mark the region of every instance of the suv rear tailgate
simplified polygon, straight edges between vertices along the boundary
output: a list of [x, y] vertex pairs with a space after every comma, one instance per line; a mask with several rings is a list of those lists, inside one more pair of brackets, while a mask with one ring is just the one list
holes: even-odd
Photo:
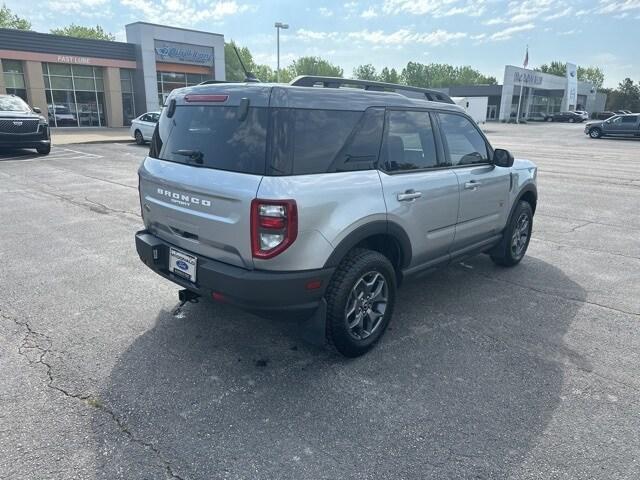
[[162, 239], [190, 252], [237, 266], [253, 269], [250, 235], [250, 204], [256, 195], [262, 176], [197, 167], [146, 157], [139, 171], [141, 203], [145, 225], [150, 231]]

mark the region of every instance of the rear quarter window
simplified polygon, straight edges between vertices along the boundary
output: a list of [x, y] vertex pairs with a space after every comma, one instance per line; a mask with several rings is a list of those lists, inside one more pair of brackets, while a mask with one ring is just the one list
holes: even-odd
[[272, 175], [297, 175], [368, 169], [374, 168], [379, 150], [384, 117], [384, 109], [370, 109], [365, 112], [358, 111], [273, 108], [271, 127], [272, 131], [271, 160], [268, 173]]
[[[208, 106], [194, 105], [192, 106], [178, 106], [173, 117], [164, 119], [163, 122], [171, 122], [167, 138], [158, 139], [152, 143], [152, 150], [159, 152], [157, 158], [170, 161], [204, 167], [250, 174], [265, 174], [268, 115], [268, 108], [249, 108], [246, 118], [242, 119], [238, 111], [238, 107]], [[195, 162], [193, 158], [184, 153], [189, 151], [200, 152], [202, 163]]]

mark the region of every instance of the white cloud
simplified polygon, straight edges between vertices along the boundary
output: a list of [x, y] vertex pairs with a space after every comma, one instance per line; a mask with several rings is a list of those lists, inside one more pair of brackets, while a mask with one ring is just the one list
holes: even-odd
[[47, 2], [48, 9], [61, 13], [73, 14], [85, 17], [111, 17], [112, 13], [108, 4], [107, 6], [108, 0], [76, 0], [72, 1], [64, 0], [51, 0]]
[[640, 10], [640, 0], [603, 0], [601, 8], [598, 11], [601, 13], [617, 13], [629, 11], [634, 10]]
[[572, 7], [567, 7], [565, 9], [552, 14], [548, 15], [544, 17], [544, 20], [548, 21], [558, 19], [564, 17], [565, 17], [571, 14], [573, 10]]
[[498, 41], [507, 40], [512, 38], [513, 34], [525, 31], [531, 30], [536, 27], [532, 22], [527, 24], [514, 26], [496, 32], [488, 38], [493, 41]]
[[480, 16], [485, 9], [486, 0], [385, 0], [383, 6], [383, 11], [388, 14], [395, 14], [406, 13], [416, 15], [431, 15], [435, 17], [440, 17], [458, 15]]
[[334, 15], [334, 12], [331, 10], [325, 7], [322, 7], [318, 8], [318, 10], [321, 15], [325, 17], [330, 17]]
[[221, 21], [226, 17], [251, 11], [252, 7], [247, 4], [241, 4], [234, 0], [203, 1], [197, 0], [120, 0], [121, 5], [141, 13], [146, 21], [163, 24], [186, 27], [201, 24], [207, 21]]
[[382, 30], [371, 31], [367, 29], [356, 31], [346, 32], [326, 31], [313, 31], [299, 28], [296, 32], [296, 39], [306, 42], [314, 42], [332, 40], [338, 40], [343, 38], [347, 38], [352, 41], [374, 47], [374, 46], [381, 47], [402, 46], [412, 44], [422, 44], [436, 46], [454, 42], [467, 37], [467, 33], [461, 32], [451, 32], [439, 29], [434, 31], [422, 33], [407, 28], [403, 28], [392, 32], [386, 32]]
[[373, 7], [371, 7], [366, 10], [363, 11], [360, 16], [363, 18], [367, 19], [374, 18], [378, 16], [378, 14]]

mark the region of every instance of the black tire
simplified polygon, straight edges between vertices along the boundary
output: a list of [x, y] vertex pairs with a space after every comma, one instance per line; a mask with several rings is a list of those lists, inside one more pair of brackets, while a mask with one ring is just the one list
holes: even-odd
[[143, 136], [140, 130], [135, 130], [134, 134], [135, 140], [137, 145], [144, 145], [145, 141]]
[[574, 123], [575, 121], [575, 119], [573, 118], [569, 118], [569, 123]]
[[50, 153], [51, 149], [51, 145], [49, 143], [49, 145], [37, 147], [36, 150], [38, 154], [43, 155], [47, 155]]
[[[343, 355], [351, 358], [361, 356], [371, 349], [385, 332], [393, 313], [396, 293], [396, 275], [393, 267], [387, 257], [375, 251], [364, 249], [354, 249], [343, 259], [333, 276], [325, 294], [327, 305], [327, 340]], [[379, 288], [383, 295], [376, 295], [375, 298], [382, 299], [386, 291], [386, 302], [369, 300]], [[369, 281], [376, 282], [372, 287], [375, 292], [362, 290]], [[348, 314], [347, 307], [353, 307], [353, 317]], [[358, 297], [359, 292], [363, 294], [363, 298]], [[351, 327], [349, 323], [350, 318], [353, 318]], [[383, 279], [382, 285], [379, 276]], [[368, 327], [371, 331], [367, 332]]]
[[[526, 253], [531, 238], [531, 234], [533, 223], [533, 211], [530, 204], [525, 201], [520, 201], [518, 205], [514, 211], [504, 232], [502, 241], [491, 251], [490, 255], [493, 262], [499, 265], [509, 267], [517, 265], [522, 259]], [[523, 219], [528, 223], [524, 229]], [[516, 240], [516, 231], [520, 232]], [[526, 238], [523, 236], [526, 232]]]
[[602, 133], [601, 129], [596, 127], [589, 130], [589, 134], [590, 138], [596, 139], [601, 138], [602, 134]]
[[547, 117], [546, 121], [549, 122], [553, 122], [553, 118], [551, 117]]

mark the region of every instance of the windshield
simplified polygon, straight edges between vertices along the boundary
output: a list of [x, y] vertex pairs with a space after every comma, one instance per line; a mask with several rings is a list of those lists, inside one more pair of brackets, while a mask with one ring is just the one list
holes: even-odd
[[264, 108], [249, 108], [245, 119], [240, 119], [237, 107], [205, 106], [178, 106], [173, 118], [164, 120], [171, 122], [172, 126], [167, 139], [163, 141], [159, 156], [161, 159], [200, 166], [243, 173], [264, 174], [266, 153], [268, 116], [268, 110]]
[[6, 111], [29, 112], [30, 108], [20, 97], [10, 96], [0, 96], [0, 111]]

